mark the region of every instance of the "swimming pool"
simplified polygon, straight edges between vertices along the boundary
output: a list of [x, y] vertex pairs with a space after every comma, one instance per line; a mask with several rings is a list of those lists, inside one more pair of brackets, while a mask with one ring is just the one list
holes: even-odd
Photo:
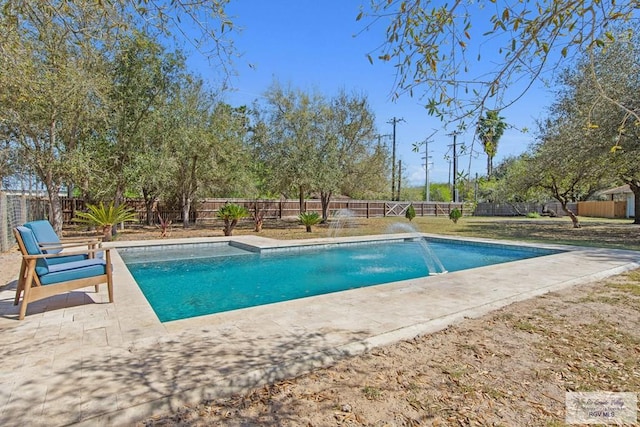
[[302, 245], [279, 248], [260, 249], [234, 246], [234, 242], [179, 245], [163, 245], [119, 249], [120, 254], [160, 321], [164, 322], [341, 291], [422, 277], [443, 272], [439, 270], [455, 271], [557, 253], [551, 250], [514, 246], [472, 243], [439, 239], [399, 238], [374, 241], [313, 245]]

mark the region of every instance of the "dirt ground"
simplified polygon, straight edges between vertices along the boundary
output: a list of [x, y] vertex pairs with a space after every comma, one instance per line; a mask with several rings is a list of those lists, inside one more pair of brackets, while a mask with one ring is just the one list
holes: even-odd
[[[363, 355], [344, 359], [332, 366], [256, 389], [247, 394], [217, 401], [204, 401], [194, 406], [185, 406], [170, 414], [161, 414], [139, 422], [137, 426], [466, 426], [565, 426], [565, 395], [570, 391], [640, 392], [640, 270], [595, 283], [576, 287], [514, 304], [479, 318], [466, 320], [439, 332], [375, 349]], [[523, 238], [522, 226], [477, 223], [461, 227], [489, 228], [489, 232]], [[581, 239], [584, 231], [572, 232], [569, 228], [545, 225], [532, 227], [530, 234], [547, 232], [557, 238], [559, 232]], [[18, 272], [6, 267], [8, 257], [14, 259], [14, 254], [0, 254], [0, 279]], [[287, 238], [317, 237], [287, 226], [285, 232]], [[637, 240], [637, 231], [616, 224], [621, 236], [631, 236], [633, 247]], [[120, 238], [151, 238], [158, 233], [133, 232], [123, 234]], [[171, 237], [183, 237], [176, 230]]]
[[335, 365], [295, 378], [279, 382], [227, 400], [202, 402], [198, 405], [144, 420], [137, 426], [252, 426], [256, 425], [285, 426], [565, 426], [565, 392], [573, 391], [639, 392], [640, 385], [640, 270], [601, 282], [565, 290], [514, 304], [477, 319], [469, 319], [440, 332], [374, 350], [361, 356], [344, 359]]

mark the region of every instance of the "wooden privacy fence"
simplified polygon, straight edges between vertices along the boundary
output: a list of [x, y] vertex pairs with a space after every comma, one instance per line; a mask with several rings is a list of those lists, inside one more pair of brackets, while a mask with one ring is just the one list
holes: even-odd
[[[329, 212], [330, 216], [347, 209], [350, 216], [364, 218], [404, 216], [409, 205], [413, 204], [417, 216], [447, 216], [455, 208], [463, 209], [462, 203], [353, 200], [337, 199], [330, 202]], [[190, 214], [189, 222], [199, 224], [211, 223], [217, 220], [217, 211], [226, 203], [234, 203], [244, 206], [252, 213], [257, 210], [263, 213], [263, 219], [296, 218], [301, 210], [298, 199], [263, 200], [247, 199], [204, 199], [195, 203]], [[49, 202], [47, 197], [9, 194], [0, 191], [0, 251], [7, 251], [14, 243], [11, 228], [28, 221], [48, 218]], [[543, 204], [521, 203], [478, 203], [474, 213], [462, 212], [466, 215], [487, 216], [520, 216], [532, 212], [542, 214], [551, 212], [559, 216], [565, 215], [558, 202], [551, 202]], [[608, 218], [624, 218], [626, 214], [626, 201], [589, 201], [569, 204], [569, 209], [581, 216], [588, 216]], [[86, 210], [86, 204], [82, 199], [61, 197], [64, 224], [70, 224], [77, 211]], [[158, 214], [176, 224], [182, 221], [182, 211], [169, 210], [160, 202], [153, 214], [152, 222], [156, 223]], [[147, 211], [143, 199], [126, 200], [127, 205], [136, 210], [139, 223], [147, 223]], [[314, 199], [304, 200], [304, 210], [321, 213], [321, 201]]]
[[626, 201], [586, 201], [584, 202], [578, 202], [578, 208], [577, 206], [578, 215], [590, 217], [609, 218], [626, 218]]
[[[564, 216], [565, 214], [559, 202], [548, 202], [543, 204], [539, 203], [478, 203], [474, 212], [474, 216], [524, 216], [530, 213], [537, 213], [541, 215]], [[578, 204], [573, 202], [568, 204], [568, 208], [573, 212], [578, 214]]]
[[[383, 201], [349, 200], [339, 199], [331, 202], [329, 206], [329, 216], [334, 215], [338, 212], [348, 210], [351, 216], [366, 218], [396, 216], [404, 216], [409, 205], [413, 204], [417, 216], [448, 216], [451, 211], [456, 208], [462, 209], [462, 203], [422, 202], [395, 202]], [[245, 207], [251, 213], [258, 211], [262, 213], [264, 219], [272, 219], [295, 218], [300, 214], [300, 204], [298, 200], [288, 199], [275, 200], [229, 199], [204, 199], [195, 204], [194, 208], [190, 215], [190, 221], [198, 224], [216, 221], [218, 210], [227, 203], [234, 203]], [[160, 202], [157, 209], [163, 218], [172, 220], [174, 224], [182, 220], [182, 213], [174, 210], [166, 210]], [[141, 200], [132, 200], [127, 203], [135, 209], [141, 222], [146, 222], [147, 212]], [[310, 199], [303, 202], [304, 211], [322, 213], [322, 208], [320, 200]]]

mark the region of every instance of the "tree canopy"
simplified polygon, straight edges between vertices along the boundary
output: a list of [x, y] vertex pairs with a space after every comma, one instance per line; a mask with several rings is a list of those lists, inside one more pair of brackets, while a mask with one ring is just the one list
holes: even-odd
[[357, 19], [367, 21], [367, 28], [381, 21], [387, 26], [385, 41], [368, 55], [370, 61], [379, 60], [393, 63], [396, 68], [396, 77], [393, 91], [395, 98], [406, 93], [424, 98], [426, 107], [430, 113], [452, 120], [481, 116], [485, 108], [500, 110], [517, 101], [536, 79], [553, 69], [565, 59], [603, 45], [616, 37], [611, 30], [614, 23], [625, 22], [637, 17], [640, 1], [619, 2], [614, 0], [592, 1], [583, 0], [518, 2], [473, 0], [467, 2], [457, 1], [435, 4], [426, 0], [411, 1], [405, 0], [371, 0], [369, 7], [363, 8]]

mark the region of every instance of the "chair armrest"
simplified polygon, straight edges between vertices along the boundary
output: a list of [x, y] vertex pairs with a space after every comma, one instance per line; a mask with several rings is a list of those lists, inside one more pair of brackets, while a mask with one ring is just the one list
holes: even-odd
[[67, 248], [80, 247], [84, 247], [86, 246], [90, 248], [95, 246], [102, 247], [102, 240], [85, 240], [83, 241], [79, 241], [74, 243], [68, 242], [70, 243], [61, 242], [63, 243], [57, 243], [39, 242], [39, 247], [44, 250], [63, 249]]
[[94, 249], [87, 249], [79, 251], [74, 251], [64, 252], [53, 254], [26, 255], [22, 255], [25, 260], [36, 259], [48, 259], [55, 258], [64, 257], [72, 255], [86, 255], [99, 253], [103, 252], [106, 254], [110, 252], [111, 248], [98, 248]]
[[93, 237], [89, 238], [85, 237], [74, 237], [70, 238], [62, 238], [61, 241], [63, 244], [66, 243], [78, 243], [82, 242], [91, 243], [102, 243], [102, 238], [100, 237]]

